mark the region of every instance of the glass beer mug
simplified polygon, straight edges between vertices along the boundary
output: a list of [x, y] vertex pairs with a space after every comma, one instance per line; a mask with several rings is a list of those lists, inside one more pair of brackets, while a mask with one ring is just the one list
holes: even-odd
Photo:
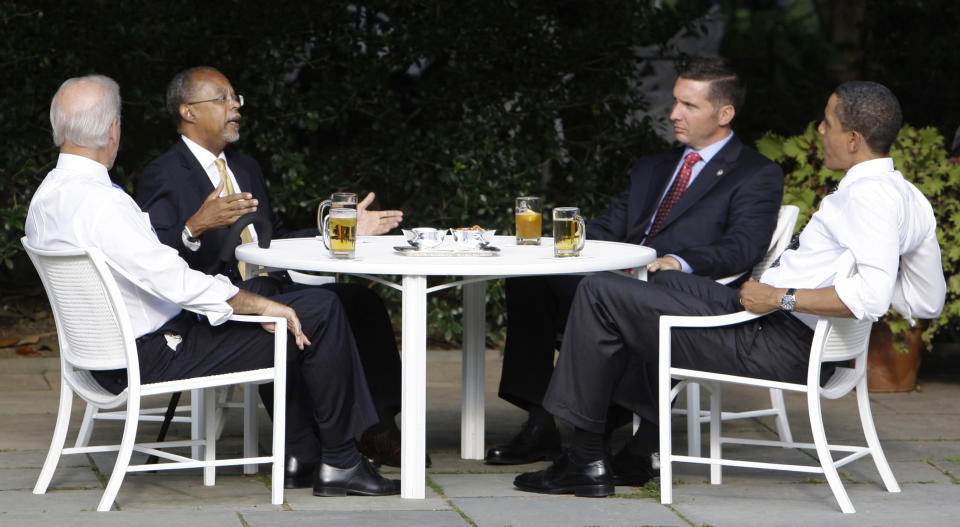
[[579, 256], [585, 242], [585, 220], [580, 216], [578, 207], [558, 207], [553, 209], [553, 225], [554, 251], [555, 257], [562, 257]]
[[[331, 195], [331, 199], [322, 201], [318, 209], [318, 228], [322, 235], [324, 244], [330, 251], [331, 256], [335, 258], [351, 258], [355, 257], [357, 217], [357, 193], [338, 192]], [[324, 214], [325, 209], [330, 212]]]

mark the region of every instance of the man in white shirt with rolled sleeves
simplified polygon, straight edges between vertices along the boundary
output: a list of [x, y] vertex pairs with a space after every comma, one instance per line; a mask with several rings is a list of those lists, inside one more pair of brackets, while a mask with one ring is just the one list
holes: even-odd
[[[907, 318], [934, 318], [942, 311], [946, 290], [932, 207], [920, 191], [896, 170], [888, 152], [903, 122], [898, 100], [887, 88], [877, 83], [857, 81], [841, 84], [829, 98], [820, 127], [826, 167], [847, 172], [835, 192], [827, 196], [800, 235], [798, 248], [784, 252], [777, 267], [771, 268], [757, 281], [747, 281], [738, 292], [704, 278], [676, 272], [663, 272], [656, 284], [605, 273], [584, 278], [573, 302], [556, 371], [547, 392], [543, 407], [576, 426], [572, 447], [546, 470], [519, 475], [514, 482], [522, 491], [600, 496], [613, 494], [613, 479], [604, 456], [603, 431], [611, 390], [621, 379], [624, 364], [630, 355], [656, 366], [658, 361], [659, 315], [717, 315], [746, 310], [767, 315], [743, 324], [721, 328], [688, 328], [672, 336], [674, 366], [790, 382], [804, 382], [815, 320], [818, 315], [876, 320], [892, 306]], [[850, 251], [856, 263], [856, 273], [850, 278], [833, 275], [835, 260]], [[649, 457], [652, 451], [631, 454]], [[646, 401], [655, 409], [657, 400]]]
[[[353, 437], [376, 421], [376, 414], [343, 308], [333, 293], [319, 295], [293, 291], [269, 298], [241, 290], [222, 275], [211, 276], [191, 269], [175, 250], [160, 243], [148, 219], [129, 195], [111, 183], [108, 172], [115, 160], [120, 140], [120, 97], [118, 84], [105, 76], [93, 75], [66, 80], [52, 99], [50, 116], [56, 145], [61, 147], [57, 165], [45, 178], [31, 200], [25, 228], [29, 244], [39, 249], [97, 248], [116, 265], [166, 299], [157, 299], [120, 275], [115, 276], [135, 332], [142, 382], [150, 383], [266, 367], [273, 363], [273, 338], [268, 332], [272, 328], [226, 321], [232, 313], [284, 316], [294, 337], [287, 342], [288, 377], [298, 380], [288, 392], [287, 419], [287, 447], [294, 441], [323, 459], [313, 478], [314, 495], [386, 495], [399, 493], [399, 481], [384, 479], [356, 449]], [[116, 394], [126, 387], [125, 370], [93, 372], [99, 383]], [[205, 318], [180, 308], [176, 303], [202, 311]]]

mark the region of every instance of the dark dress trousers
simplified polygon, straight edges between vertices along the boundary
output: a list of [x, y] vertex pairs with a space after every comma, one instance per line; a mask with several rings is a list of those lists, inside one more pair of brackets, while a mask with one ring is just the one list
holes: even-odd
[[[286, 455], [309, 461], [319, 459], [321, 447], [339, 447], [378, 421], [344, 309], [333, 293], [322, 289], [315, 291], [294, 291], [272, 295], [272, 299], [290, 306], [297, 312], [304, 333], [312, 344], [299, 351], [292, 336], [288, 336], [287, 363]], [[183, 311], [158, 330], [137, 339], [142, 383], [149, 383], [234, 372], [272, 366], [274, 357], [273, 336], [257, 324], [233, 322], [212, 326], [192, 312]], [[118, 394], [126, 385], [125, 370], [93, 372], [98, 381], [106, 388]], [[183, 339], [174, 349], [169, 348], [165, 334], [179, 334]], [[270, 385], [261, 385], [261, 395], [272, 392]], [[272, 399], [266, 408], [272, 411]]]
[[[388, 313], [381, 298], [372, 290], [358, 284], [329, 284], [317, 287], [293, 284], [285, 273], [241, 281], [235, 259], [222, 272], [241, 288], [265, 296], [269, 296], [296, 291], [333, 291], [343, 304], [378, 414], [382, 417], [393, 416], [400, 411], [400, 359]], [[135, 198], [141, 209], [147, 212], [161, 242], [176, 249], [194, 270], [207, 271], [217, 260], [221, 248], [225, 242], [228, 229], [209, 230], [200, 236], [201, 246], [198, 251], [191, 251], [183, 245], [181, 234], [186, 221], [199, 209], [206, 197], [215, 190], [207, 174], [184, 142], [178, 139], [170, 150], [150, 162], [143, 171], [137, 185]], [[281, 219], [272, 208], [261, 168], [253, 158], [241, 152], [227, 149], [225, 156], [241, 190], [251, 193], [258, 202], [258, 211], [270, 218], [273, 228], [273, 239], [287, 235], [312, 236], [318, 234], [315, 229], [287, 232]]]
[[[651, 281], [646, 282], [610, 273], [601, 273], [586, 277], [580, 284], [570, 312], [557, 365], [542, 404], [549, 412], [580, 428], [599, 433], [604, 432], [608, 408], [623, 384], [631, 384], [637, 395], [630, 408], [646, 420], [657, 422], [657, 376], [634, 378], [626, 369], [628, 362], [640, 363], [655, 374], [659, 357], [659, 315], [717, 315], [742, 311], [738, 290], [718, 284], [709, 278], [672, 271], [655, 272]], [[672, 332], [672, 364], [677, 367], [756, 377], [795, 383], [805, 381], [813, 331], [794, 316], [782, 311], [776, 311], [763, 317], [738, 325], [719, 328], [684, 328]]]
[[[661, 256], [672, 253], [684, 259], [698, 275], [714, 278], [727, 276], [749, 269], [765, 254], [774, 230], [783, 192], [783, 173], [779, 166], [744, 144], [735, 136], [705, 166], [671, 210], [658, 232], [648, 244]], [[507, 335], [499, 396], [522, 408], [541, 404], [553, 371], [557, 338], [563, 331], [577, 287], [583, 276], [555, 276], [513, 278], [506, 281], [507, 309]], [[629, 189], [615, 198], [605, 213], [587, 223], [587, 238], [592, 239], [640, 244], [683, 154], [683, 147], [640, 158], [631, 171]], [[630, 409], [645, 397], [628, 383], [616, 395], [615, 400]], [[655, 377], [656, 371], [647, 370], [642, 362], [628, 361], [626, 366], [634, 377]], [[532, 305], [529, 299], [540, 299]]]

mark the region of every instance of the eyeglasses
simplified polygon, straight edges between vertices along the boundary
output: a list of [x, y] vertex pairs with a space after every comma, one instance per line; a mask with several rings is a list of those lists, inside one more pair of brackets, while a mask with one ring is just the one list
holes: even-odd
[[183, 103], [188, 105], [199, 104], [203, 103], [212, 102], [222, 105], [222, 104], [227, 103], [237, 102], [241, 108], [244, 106], [244, 95], [234, 95], [232, 96], [221, 96], [217, 98], [210, 99], [198, 101]]

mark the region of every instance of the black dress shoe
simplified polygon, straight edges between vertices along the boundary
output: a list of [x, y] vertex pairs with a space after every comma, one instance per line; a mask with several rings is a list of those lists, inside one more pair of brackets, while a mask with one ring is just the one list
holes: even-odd
[[606, 460], [602, 459], [592, 462], [582, 463], [573, 458], [572, 453], [568, 452], [557, 458], [551, 466], [541, 471], [522, 474], [515, 478], [514, 485], [519, 489], [524, 491], [551, 494], [572, 494], [583, 497], [602, 497], [612, 495], [614, 491], [614, 484]]
[[345, 469], [336, 468], [326, 464], [321, 464], [317, 469], [313, 484], [313, 495], [318, 496], [344, 496], [349, 494], [353, 495], [376, 496], [396, 495], [400, 493], [400, 480], [384, 478], [372, 465], [366, 457], [361, 457], [360, 461], [353, 467]]
[[494, 465], [503, 465], [524, 464], [546, 459], [551, 459], [559, 455], [561, 443], [559, 431], [555, 425], [549, 426], [534, 424], [528, 419], [519, 433], [509, 442], [505, 445], [492, 448], [488, 451], [485, 459], [486, 463]]
[[652, 479], [659, 477], [659, 456], [657, 452], [639, 455], [631, 453], [626, 447], [617, 453], [612, 462], [613, 481], [615, 485], [642, 486]]
[[284, 488], [289, 489], [306, 488], [311, 486], [315, 469], [318, 462], [316, 460], [309, 462], [305, 462], [298, 458], [293, 456], [286, 457], [284, 480]]

